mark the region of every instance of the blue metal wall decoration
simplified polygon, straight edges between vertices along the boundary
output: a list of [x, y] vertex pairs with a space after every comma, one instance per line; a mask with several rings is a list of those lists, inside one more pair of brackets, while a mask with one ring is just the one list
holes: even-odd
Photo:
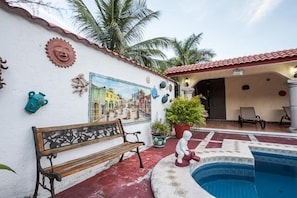
[[157, 89], [154, 87], [153, 89], [152, 87], [151, 94], [153, 99], [157, 99], [155, 98], [159, 97]]
[[166, 86], [166, 82], [164, 81], [163, 80], [160, 84], [160, 88], [165, 88]]
[[162, 102], [163, 104], [167, 102], [168, 100], [168, 98], [169, 94], [167, 94], [162, 97]]
[[30, 91], [28, 94], [29, 98], [29, 100], [26, 105], [25, 108], [25, 110], [31, 113], [35, 113], [39, 108], [47, 104], [48, 102], [49, 101], [44, 98], [45, 94], [44, 94], [40, 92], [37, 94], [36, 95], [34, 91]]

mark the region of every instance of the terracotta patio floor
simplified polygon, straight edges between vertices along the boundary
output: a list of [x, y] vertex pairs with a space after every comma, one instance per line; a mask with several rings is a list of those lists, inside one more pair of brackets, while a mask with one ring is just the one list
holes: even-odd
[[[141, 152], [142, 160], [143, 158], [144, 168], [139, 168], [139, 164], [137, 156], [130, 157], [121, 162], [116, 164], [96, 175], [62, 192], [57, 195], [58, 198], [123, 198], [121, 197], [130, 198], [154, 198], [150, 182], [150, 173], [154, 166], [164, 157], [174, 153], [176, 144], [178, 140], [174, 137], [167, 139], [166, 148], [157, 148], [151, 147]], [[223, 140], [226, 139], [236, 139], [249, 141], [270, 142], [275, 143], [297, 145], [297, 136], [279, 136], [268, 132], [280, 132], [285, 135], [290, 133], [286, 133], [288, 126], [270, 125], [268, 124], [265, 130], [259, 130], [263, 132], [262, 134], [248, 134], [228, 132], [224, 131], [228, 128], [234, 130], [248, 130], [257, 131], [257, 126], [245, 126], [239, 129], [237, 123], [224, 123], [210, 122], [207, 127], [212, 128], [222, 128], [222, 133], [218, 130], [212, 131], [213, 134], [206, 147], [209, 148], [220, 148]], [[200, 131], [193, 131], [193, 136], [188, 145], [191, 150], [197, 147], [200, 143], [211, 131], [202, 130]]]

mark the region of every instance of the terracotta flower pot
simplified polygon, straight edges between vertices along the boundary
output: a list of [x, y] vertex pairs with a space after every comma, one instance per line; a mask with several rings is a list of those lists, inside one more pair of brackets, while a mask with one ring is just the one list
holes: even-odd
[[176, 139], [177, 137], [178, 139], [182, 138], [183, 134], [184, 131], [186, 130], [190, 130], [190, 125], [186, 124], [175, 124], [174, 127], [176, 135]]

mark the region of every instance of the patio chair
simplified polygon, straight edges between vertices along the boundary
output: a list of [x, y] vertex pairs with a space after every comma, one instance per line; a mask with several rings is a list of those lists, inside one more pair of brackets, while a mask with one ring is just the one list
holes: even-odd
[[251, 123], [255, 124], [260, 123], [261, 128], [264, 129], [266, 125], [266, 122], [262, 119], [261, 119], [259, 115], [256, 115], [254, 107], [240, 107], [240, 114], [238, 118], [238, 122], [240, 125], [240, 127], [243, 127], [243, 123]]
[[290, 107], [288, 106], [283, 106], [283, 108], [285, 115], [283, 115], [280, 121], [280, 125], [284, 124], [283, 123], [284, 118], [286, 120], [291, 121], [291, 114]]

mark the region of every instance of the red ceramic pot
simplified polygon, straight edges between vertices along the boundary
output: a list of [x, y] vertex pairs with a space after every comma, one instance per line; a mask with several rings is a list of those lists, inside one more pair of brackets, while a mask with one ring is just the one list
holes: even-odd
[[174, 127], [176, 135], [176, 139], [177, 138], [179, 139], [183, 137], [183, 132], [186, 130], [190, 130], [190, 125], [186, 124], [175, 124]]

